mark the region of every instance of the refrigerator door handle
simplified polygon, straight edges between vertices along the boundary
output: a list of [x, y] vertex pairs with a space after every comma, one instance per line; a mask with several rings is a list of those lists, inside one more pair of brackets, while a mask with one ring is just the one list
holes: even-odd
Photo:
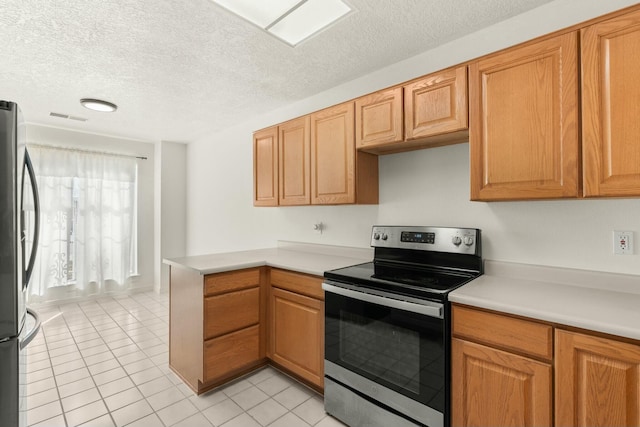
[[39, 315], [34, 311], [27, 307], [27, 313], [34, 317], [35, 321], [35, 325], [33, 327], [29, 332], [24, 338], [20, 340], [20, 350], [22, 350], [28, 346], [30, 342], [34, 339], [38, 332], [41, 326]]
[[[28, 172], [32, 188], [32, 192], [34, 201], [35, 221], [34, 237], [28, 264], [25, 273], [25, 279], [23, 285], [23, 289], [26, 289], [30, 281], [31, 276], [34, 267], [40, 231], [40, 209], [38, 189], [34, 169], [28, 152], [25, 148], [25, 155], [24, 159], [26, 171]], [[23, 229], [22, 231], [24, 234], [24, 222], [22, 225]]]

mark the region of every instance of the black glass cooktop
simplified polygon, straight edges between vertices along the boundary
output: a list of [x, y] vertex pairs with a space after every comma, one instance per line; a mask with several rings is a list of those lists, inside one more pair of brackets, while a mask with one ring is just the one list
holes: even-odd
[[479, 274], [451, 271], [445, 271], [441, 269], [419, 266], [410, 266], [379, 262], [370, 262], [324, 272], [325, 278], [366, 288], [377, 289], [389, 292], [421, 298], [445, 300], [447, 293], [475, 278]]

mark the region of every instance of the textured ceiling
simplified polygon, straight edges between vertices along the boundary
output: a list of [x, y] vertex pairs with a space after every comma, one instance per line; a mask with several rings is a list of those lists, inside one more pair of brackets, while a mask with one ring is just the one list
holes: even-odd
[[[0, 99], [18, 101], [28, 122], [146, 140], [188, 142], [239, 123], [245, 118], [292, 103], [551, 1], [541, 0], [347, 0], [357, 11], [294, 49], [207, 0], [0, 0]], [[118, 104], [119, 110], [114, 114], [95, 113], [80, 106], [79, 99], [85, 97], [101, 98]], [[87, 118], [86, 123], [50, 116], [50, 111]]]

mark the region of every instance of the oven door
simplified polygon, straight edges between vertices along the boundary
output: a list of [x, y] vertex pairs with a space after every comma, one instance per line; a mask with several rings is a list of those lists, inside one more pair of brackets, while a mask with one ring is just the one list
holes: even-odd
[[325, 292], [325, 376], [377, 401], [397, 412], [426, 425], [443, 425], [446, 401], [445, 333], [444, 304], [430, 301], [407, 301], [387, 297], [382, 293], [375, 290], [364, 292], [354, 286], [325, 281], [323, 288]]

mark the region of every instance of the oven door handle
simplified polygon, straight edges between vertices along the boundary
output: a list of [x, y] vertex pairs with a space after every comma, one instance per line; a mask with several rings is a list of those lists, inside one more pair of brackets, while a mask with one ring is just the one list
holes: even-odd
[[419, 303], [415, 303], [396, 299], [353, 290], [338, 286], [323, 281], [322, 287], [325, 291], [362, 301], [380, 305], [387, 307], [411, 312], [441, 319], [444, 317], [443, 312], [444, 305], [436, 302], [426, 301]]

